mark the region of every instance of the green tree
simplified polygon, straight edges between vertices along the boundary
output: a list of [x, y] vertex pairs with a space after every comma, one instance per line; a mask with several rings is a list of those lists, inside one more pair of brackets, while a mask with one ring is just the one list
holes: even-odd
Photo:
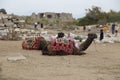
[[4, 13], [2, 14], [7, 14], [7, 13], [5, 9], [0, 9], [0, 12]]
[[107, 13], [108, 17], [107, 21], [110, 22], [120, 22], [120, 12], [116, 12], [112, 10], [109, 10], [111, 11]]
[[[102, 11], [100, 7], [93, 6], [92, 9], [86, 9], [87, 12], [86, 17], [89, 19], [90, 23], [91, 24], [102, 23], [106, 23], [107, 16], [105, 12]], [[102, 21], [103, 22], [101, 22], [101, 21]]]
[[96, 24], [100, 23], [98, 24], [102, 24], [106, 23], [107, 19], [107, 14], [106, 13], [102, 11], [100, 7], [93, 6], [91, 9], [86, 9], [86, 16], [80, 19], [78, 19], [78, 25], [85, 25]]

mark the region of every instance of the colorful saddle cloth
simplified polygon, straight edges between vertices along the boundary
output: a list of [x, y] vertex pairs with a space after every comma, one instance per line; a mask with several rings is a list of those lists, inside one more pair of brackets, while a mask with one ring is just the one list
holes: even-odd
[[73, 47], [73, 41], [66, 38], [57, 38], [59, 39], [55, 39], [50, 42], [50, 46], [53, 52], [54, 51], [63, 51], [67, 54], [72, 54], [73, 53], [73, 49], [74, 45]]
[[33, 37], [31, 38], [26, 38], [22, 43], [22, 47], [23, 49], [32, 50], [39, 50], [40, 42], [41, 38], [44, 38], [42, 37]]

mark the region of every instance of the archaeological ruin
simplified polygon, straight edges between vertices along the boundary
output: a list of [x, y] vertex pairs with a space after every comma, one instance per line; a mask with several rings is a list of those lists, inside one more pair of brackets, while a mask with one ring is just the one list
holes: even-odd
[[45, 13], [41, 13], [35, 14], [34, 12], [31, 16], [34, 20], [45, 19], [49, 21], [49, 22], [53, 22], [57, 21], [66, 22], [73, 21], [74, 20], [71, 13], [54, 13], [50, 12], [46, 12]]

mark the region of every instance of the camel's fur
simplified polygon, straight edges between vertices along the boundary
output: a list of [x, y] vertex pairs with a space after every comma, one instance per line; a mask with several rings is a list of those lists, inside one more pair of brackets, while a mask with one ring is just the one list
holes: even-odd
[[[97, 38], [97, 35], [93, 33], [89, 33], [88, 36], [88, 37], [85, 42], [84, 42], [81, 44], [79, 49], [74, 46], [73, 48], [73, 52], [72, 55], [78, 55], [83, 54], [81, 52], [86, 50], [90, 45], [95, 38]], [[50, 48], [50, 43], [48, 44], [47, 45], [44, 49], [45, 50], [42, 50], [43, 53], [41, 54], [46, 55], [66, 55], [68, 54], [63, 51], [52, 51], [51, 46]]]

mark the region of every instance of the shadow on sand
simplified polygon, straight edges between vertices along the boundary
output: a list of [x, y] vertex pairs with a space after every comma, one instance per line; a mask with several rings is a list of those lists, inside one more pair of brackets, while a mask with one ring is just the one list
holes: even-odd
[[[43, 56], [68, 56], [69, 54], [67, 54], [60, 52], [55, 53], [57, 54], [51, 54], [50, 55], [48, 54]], [[70, 54], [71, 55], [79, 56], [86, 55], [88, 53], [82, 52], [79, 54]]]

